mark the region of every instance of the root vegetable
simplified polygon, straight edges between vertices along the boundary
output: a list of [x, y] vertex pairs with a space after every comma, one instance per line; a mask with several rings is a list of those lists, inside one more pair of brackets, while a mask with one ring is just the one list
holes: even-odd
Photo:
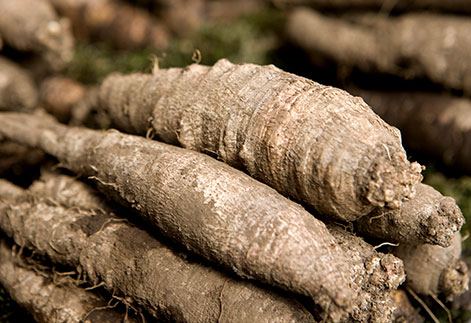
[[326, 226], [337, 241], [339, 245], [350, 260], [349, 273], [348, 273], [352, 283], [358, 290], [358, 295], [351, 316], [351, 320], [355, 322], [385, 322], [392, 321], [395, 305], [391, 292], [397, 288], [405, 279], [404, 268], [401, 260], [390, 254], [384, 254], [375, 251], [373, 247], [361, 238], [337, 225], [331, 224]]
[[437, 296], [440, 294], [444, 295], [448, 300], [452, 299], [468, 290], [469, 282], [468, 269], [465, 263], [460, 259], [461, 251], [461, 237], [459, 233], [456, 233], [451, 246], [447, 248], [427, 244], [419, 245], [411, 245], [401, 244], [392, 252], [403, 260], [407, 278], [407, 284], [416, 292], [423, 295], [432, 295]]
[[156, 319], [181, 322], [312, 322], [312, 317], [297, 301], [280, 296], [278, 293], [258, 287], [249, 282], [237, 280], [180, 253], [172, 250], [153, 238], [148, 233], [102, 211], [85, 211], [89, 207], [85, 204], [80, 210], [47, 202], [39, 197], [33, 200], [20, 196], [15, 203], [11, 198], [0, 206], [0, 227], [21, 246], [34, 249], [37, 254], [49, 256], [54, 262], [73, 265], [80, 265], [92, 284], [104, 283], [105, 287], [111, 291], [116, 291], [147, 309]]
[[377, 238], [385, 239], [390, 242], [396, 242], [410, 244], [437, 244], [443, 247], [447, 247], [451, 244], [456, 232], [460, 230], [465, 221], [462, 213], [453, 198], [443, 196], [436, 190], [432, 187], [424, 184], [418, 184], [416, 187], [416, 197], [408, 201], [404, 201], [399, 209], [391, 210], [387, 211], [381, 210], [362, 218], [355, 222], [355, 231]]
[[153, 133], [161, 141], [212, 154], [233, 166], [247, 170], [249, 174], [274, 188], [283, 194], [307, 203], [320, 213], [348, 221], [354, 220], [378, 207], [386, 206], [397, 208], [404, 197], [413, 196], [413, 187], [421, 178], [421, 167], [416, 163], [409, 163], [401, 145], [399, 132], [385, 123], [359, 98], [355, 98], [341, 90], [321, 85], [310, 80], [287, 73], [273, 66], [259, 66], [250, 64], [234, 65], [226, 60], [221, 60], [212, 67], [192, 65], [185, 68], [159, 69], [153, 74], [110, 75], [101, 86], [100, 97], [101, 105], [116, 127], [125, 131], [140, 134]]
[[[373, 20], [366, 18], [367, 24], [351, 23], [341, 19], [323, 16], [311, 10], [305, 9], [296, 9], [289, 18], [287, 33], [293, 42], [315, 55], [323, 55], [333, 59], [342, 65], [357, 67], [366, 71], [376, 71], [398, 75], [407, 78], [413, 78], [426, 77], [449, 88], [462, 90], [466, 93], [471, 93], [471, 64], [468, 58], [471, 51], [471, 35], [468, 31], [471, 27], [471, 20], [463, 17], [440, 15], [421, 13], [404, 15], [397, 18], [388, 18], [376, 15]], [[363, 20], [357, 17], [357, 23]]]
[[112, 212], [112, 208], [110, 208], [110, 202], [106, 203], [103, 196], [91, 188], [85, 183], [69, 176], [57, 174], [53, 172], [43, 172], [40, 178], [32, 183], [27, 190], [33, 194], [33, 195], [47, 199], [53, 199], [54, 203], [69, 207], [80, 208], [86, 207], [90, 209], [102, 210], [108, 212]]
[[32, 51], [40, 54], [53, 70], [58, 70], [63, 69], [68, 62], [72, 59], [74, 53], [73, 44], [73, 39], [70, 29], [69, 21], [63, 18], [59, 19], [54, 10], [47, 0], [0, 0], [0, 37], [11, 46], [24, 51]]
[[373, 109], [379, 115], [388, 123], [399, 128], [403, 135], [404, 144], [409, 149], [424, 153], [433, 158], [441, 159], [447, 166], [457, 168], [471, 175], [471, 100], [463, 98], [458, 98], [443, 94], [400, 92], [383, 92], [360, 89], [352, 89], [351, 92], [361, 96]]
[[131, 49], [149, 47], [159, 50], [165, 49], [168, 44], [168, 32], [164, 26], [145, 11], [116, 0], [84, 0], [80, 1], [68, 0], [50, 0], [53, 5], [60, 12], [71, 20], [77, 38], [93, 39], [106, 41], [120, 49]]
[[24, 110], [24, 111], [31, 110], [36, 107], [38, 99], [38, 94], [33, 80], [26, 70], [24, 70], [19, 66], [6, 58], [0, 57], [0, 110], [15, 110], [19, 111]]
[[281, 196], [274, 190], [239, 171], [206, 155], [115, 131], [104, 132], [63, 126], [43, 116], [28, 115], [16, 113], [1, 113], [0, 118], [0, 133], [23, 143], [43, 149], [60, 160], [61, 165], [77, 173], [88, 176], [98, 182], [103, 190], [120, 197], [123, 202], [133, 207], [161, 232], [188, 249], [235, 272], [242, 277], [255, 279], [287, 289], [313, 298], [315, 302], [334, 316], [348, 312], [354, 295], [344, 275], [348, 261], [323, 223], [295, 203]]
[[[124, 317], [124, 313], [119, 313], [113, 309], [107, 308], [104, 299], [93, 293], [80, 288], [71, 286], [70, 281], [68, 285], [62, 284], [53, 279], [52, 274], [43, 271], [39, 273], [33, 269], [29, 269], [25, 261], [21, 259], [19, 255], [15, 255], [7, 242], [3, 238], [0, 241], [0, 282], [4, 288], [8, 291], [12, 298], [31, 313], [37, 322], [92, 322], [96, 323], [103, 322], [116, 322], [121, 321]], [[131, 318], [130, 322], [138, 322]]]

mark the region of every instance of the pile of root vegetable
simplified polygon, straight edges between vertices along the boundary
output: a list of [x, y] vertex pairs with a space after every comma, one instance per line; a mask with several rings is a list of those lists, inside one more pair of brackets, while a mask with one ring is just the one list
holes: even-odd
[[[424, 166], [406, 154], [402, 144], [460, 175], [471, 175], [471, 7], [464, 1], [342, 1], [302, 0], [288, 1], [144, 0], [134, 3], [115, 0], [0, 0], [0, 286], [38, 322], [411, 322], [437, 321], [437, 307], [446, 313], [445, 320], [452, 321], [451, 307], [470, 311], [469, 262], [462, 254], [465, 218], [455, 199], [422, 182]], [[296, 60], [297, 68], [333, 73], [337, 83], [332, 87], [287, 71], [294, 61], [275, 59], [281, 67], [220, 57], [204, 65], [200, 61], [211, 54], [190, 46], [195, 63], [166, 68], [162, 64], [175, 48], [194, 38], [208, 21], [229, 21], [236, 26], [238, 19], [262, 10], [278, 17], [276, 39], [266, 43], [271, 52], [277, 46], [303, 52], [308, 61]], [[87, 84], [69, 76], [81, 46], [93, 47], [105, 42], [115, 52], [152, 51], [148, 71], [110, 72]], [[377, 79], [394, 85], [394, 91], [383, 91]], [[0, 313], [10, 323], [11, 313]], [[100, 65], [89, 60], [81, 64]]]

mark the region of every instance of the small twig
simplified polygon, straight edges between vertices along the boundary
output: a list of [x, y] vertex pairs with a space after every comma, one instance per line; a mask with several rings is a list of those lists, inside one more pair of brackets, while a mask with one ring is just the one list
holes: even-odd
[[225, 286], [227, 282], [227, 280], [225, 280], [220, 292], [218, 299], [219, 299], [220, 307], [220, 312], [217, 321], [219, 323], [223, 313], [223, 293]]
[[430, 309], [425, 303], [410, 287], [406, 286], [406, 289], [411, 295], [425, 310], [428, 313], [432, 320], [433, 321], [436, 323], [440, 323], [440, 322]]
[[470, 232], [468, 231], [466, 231], [464, 236], [461, 238], [462, 242], [463, 242], [469, 238], [470, 236]]
[[199, 49], [195, 49], [195, 50], [192, 55], [192, 61], [196, 64], [200, 64], [200, 63], [202, 59], [202, 57], [201, 53]]
[[446, 311], [448, 318], [449, 323], [451, 323], [453, 322], [451, 313], [449, 309], [441, 302], [435, 294], [431, 294], [431, 296], [435, 301], [436, 302]]
[[101, 281], [103, 282], [100, 282], [99, 284], [89, 287], [83, 289], [87, 290], [92, 290], [102, 286], [105, 285], [105, 282]]

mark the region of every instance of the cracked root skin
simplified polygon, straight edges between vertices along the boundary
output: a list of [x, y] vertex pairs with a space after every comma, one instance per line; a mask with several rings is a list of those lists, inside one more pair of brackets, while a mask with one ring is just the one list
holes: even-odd
[[403, 265], [401, 260], [390, 254], [384, 254], [375, 251], [373, 247], [361, 238], [337, 225], [332, 224], [328, 224], [327, 227], [349, 259], [350, 259], [349, 274], [352, 284], [356, 288], [359, 295], [354, 304], [353, 310], [349, 319], [355, 322], [387, 322], [392, 320], [395, 305], [390, 292], [396, 288], [405, 281], [405, 275]]
[[[41, 272], [26, 263], [20, 256], [14, 253], [10, 246], [4, 239], [0, 239], [0, 284], [6, 289], [13, 299], [32, 314], [37, 322], [52, 323], [68, 322], [72, 323], [89, 322], [97, 323], [102, 322], [114, 322], [121, 321], [124, 317], [124, 313], [122, 314], [111, 309], [93, 310], [107, 305], [105, 300], [93, 293], [77, 287], [73, 287], [70, 282], [62, 284], [59, 283], [57, 277], [54, 278], [52, 273]], [[131, 322], [138, 322], [131, 318]]]
[[213, 67], [192, 65], [185, 68], [157, 69], [153, 75], [133, 74], [126, 76], [115, 74], [108, 77], [101, 86], [100, 99], [102, 107], [118, 128], [128, 132], [140, 134], [153, 133], [159, 140], [214, 155], [233, 166], [247, 170], [249, 174], [274, 188], [285, 195], [307, 203], [323, 214], [350, 221], [369, 213], [376, 207], [398, 207], [402, 199], [413, 195], [413, 187], [421, 178], [419, 165], [408, 161], [401, 144], [399, 131], [383, 122], [360, 98], [356, 98], [341, 90], [321, 85], [312, 81], [283, 71], [273, 66], [261, 66], [249, 64], [235, 65], [226, 60], [220, 60]]
[[461, 237], [459, 233], [455, 233], [452, 243], [449, 247], [445, 248], [428, 244], [418, 245], [409, 245], [403, 244], [393, 250], [394, 254], [403, 260], [407, 276], [407, 283], [415, 292], [425, 295], [437, 295], [442, 294], [449, 300], [463, 293], [468, 290], [469, 280], [468, 270], [466, 264], [460, 259], [461, 251]]
[[393, 242], [412, 244], [421, 244], [426, 243], [439, 245], [443, 247], [447, 247], [451, 244], [456, 232], [460, 230], [465, 221], [461, 211], [453, 198], [443, 196], [436, 190], [432, 187], [421, 183], [416, 186], [416, 196], [408, 201], [404, 201], [399, 209], [389, 210], [380, 210], [362, 218], [355, 222], [355, 229], [363, 234]]
[[70, 22], [66, 19], [58, 17], [52, 7], [47, 0], [0, 0], [0, 35], [2, 39], [11, 46], [24, 51], [32, 51], [40, 54], [48, 64], [52, 70], [61, 70], [74, 56], [73, 37], [70, 28]]
[[102, 189], [120, 198], [126, 204], [134, 208], [162, 233], [189, 249], [232, 270], [240, 276], [259, 280], [311, 297], [332, 315], [342, 315], [350, 309], [352, 300], [356, 297], [344, 275], [348, 261], [323, 223], [295, 203], [283, 197], [274, 190], [239, 171], [204, 154], [113, 131], [104, 132], [63, 126], [44, 117], [9, 113], [3, 113], [0, 118], [0, 133], [24, 143], [42, 148], [59, 159], [63, 166], [79, 174], [86, 175], [100, 183]]
[[26, 70], [23, 69], [15, 63], [5, 58], [0, 57], [0, 110], [23, 111], [31, 110], [37, 107], [36, 106], [38, 101], [38, 94], [33, 80]]
[[277, 293], [257, 286], [247, 281], [235, 279], [205, 265], [192, 257], [173, 251], [152, 237], [148, 233], [104, 212], [86, 211], [89, 206], [85, 204], [80, 211], [75, 207], [69, 208], [45, 200], [38, 197], [33, 200], [28, 195], [17, 198], [16, 202], [10, 197], [0, 205], [0, 227], [21, 246], [31, 248], [39, 254], [49, 256], [54, 262], [80, 266], [94, 285], [104, 282], [106, 288], [111, 291], [119, 291], [121, 295], [130, 297], [156, 318], [179, 322], [311, 322], [313, 318], [297, 301], [283, 297]]

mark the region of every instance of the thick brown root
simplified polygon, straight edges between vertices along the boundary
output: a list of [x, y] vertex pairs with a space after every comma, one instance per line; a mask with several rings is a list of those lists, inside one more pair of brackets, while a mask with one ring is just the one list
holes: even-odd
[[307, 79], [283, 71], [273, 66], [260, 66], [249, 64], [235, 65], [226, 60], [221, 60], [211, 67], [194, 64], [185, 68], [157, 69], [153, 75], [133, 74], [127, 76], [111, 75], [102, 83], [100, 95], [101, 105], [116, 127], [125, 131], [140, 134], [154, 134], [159, 140], [214, 155], [233, 166], [246, 169], [249, 174], [274, 188], [285, 195], [307, 203], [321, 214], [352, 221], [379, 207], [399, 208], [402, 198], [414, 196], [414, 185], [421, 180], [420, 165], [408, 161], [401, 144], [399, 131], [383, 122], [360, 98], [356, 98], [341, 90], [324, 86]]
[[385, 254], [375, 251], [374, 247], [369, 244], [359, 237], [334, 224], [329, 224], [328, 229], [335, 238], [350, 260], [349, 273], [352, 283], [358, 291], [358, 295], [350, 319], [355, 322], [384, 322], [391, 321], [396, 307], [391, 294], [399, 285], [405, 281], [405, 275], [402, 261], [390, 254]]
[[424, 184], [418, 184], [416, 187], [416, 196], [410, 200], [404, 201], [399, 209], [389, 210], [380, 210], [360, 219], [355, 222], [355, 230], [363, 234], [393, 242], [411, 244], [437, 244], [443, 247], [447, 247], [451, 244], [456, 232], [460, 230], [465, 221], [463, 214], [453, 198], [443, 196], [436, 190], [432, 187]]
[[0, 202], [0, 227], [21, 246], [30, 248], [40, 255], [46, 255], [54, 262], [81, 267], [92, 285], [103, 283], [108, 290], [116, 292], [142, 306], [157, 319], [181, 322], [312, 322], [312, 317], [297, 301], [283, 297], [276, 292], [258, 287], [247, 281], [243, 281], [233, 278], [202, 264], [199, 260], [170, 249], [144, 231], [133, 226], [123, 219], [111, 216], [101, 210], [87, 210], [88, 206], [70, 208], [61, 206], [41, 198], [26, 194], [15, 201], [10, 197]]
[[[73, 285], [72, 281], [66, 281], [65, 277], [56, 277], [50, 272], [40, 271], [32, 265], [27, 264], [20, 254], [15, 254], [11, 247], [4, 239], [0, 239], [0, 282], [17, 303], [29, 311], [37, 322], [52, 323], [68, 322], [73, 323], [87, 322], [96, 323], [117, 322], [123, 320], [126, 314], [118, 312], [111, 308], [107, 308], [107, 302], [102, 298], [91, 292]], [[138, 321], [128, 316], [128, 321], [132, 323]]]
[[447, 248], [425, 244], [423, 245], [410, 245], [402, 244], [394, 250], [394, 254], [403, 260], [407, 278], [407, 285], [417, 293], [425, 295], [432, 295], [437, 296], [441, 293], [449, 300], [465, 292], [469, 287], [469, 276], [466, 264], [460, 259], [461, 251], [461, 237], [459, 233], [456, 233], [451, 246]]
[[390, 124], [400, 129], [403, 136], [403, 142], [408, 149], [423, 153], [433, 158], [441, 159], [448, 166], [459, 169], [471, 175], [471, 100], [464, 98], [457, 98], [449, 95], [428, 93], [394, 92], [383, 92], [360, 89], [352, 89], [351, 92], [360, 96], [368, 103], [377, 114]]
[[45, 117], [11, 113], [2, 113], [0, 117], [0, 133], [24, 143], [44, 149], [58, 158], [63, 166], [77, 173], [88, 176], [96, 181], [102, 189], [125, 204], [134, 208], [162, 233], [192, 251], [233, 271], [243, 277], [250, 278], [281, 287], [310, 297], [332, 316], [348, 315], [352, 300], [356, 297], [345, 275], [348, 260], [323, 223], [295, 203], [283, 197], [274, 190], [239, 171], [204, 154], [113, 131], [104, 132], [63, 126]]

